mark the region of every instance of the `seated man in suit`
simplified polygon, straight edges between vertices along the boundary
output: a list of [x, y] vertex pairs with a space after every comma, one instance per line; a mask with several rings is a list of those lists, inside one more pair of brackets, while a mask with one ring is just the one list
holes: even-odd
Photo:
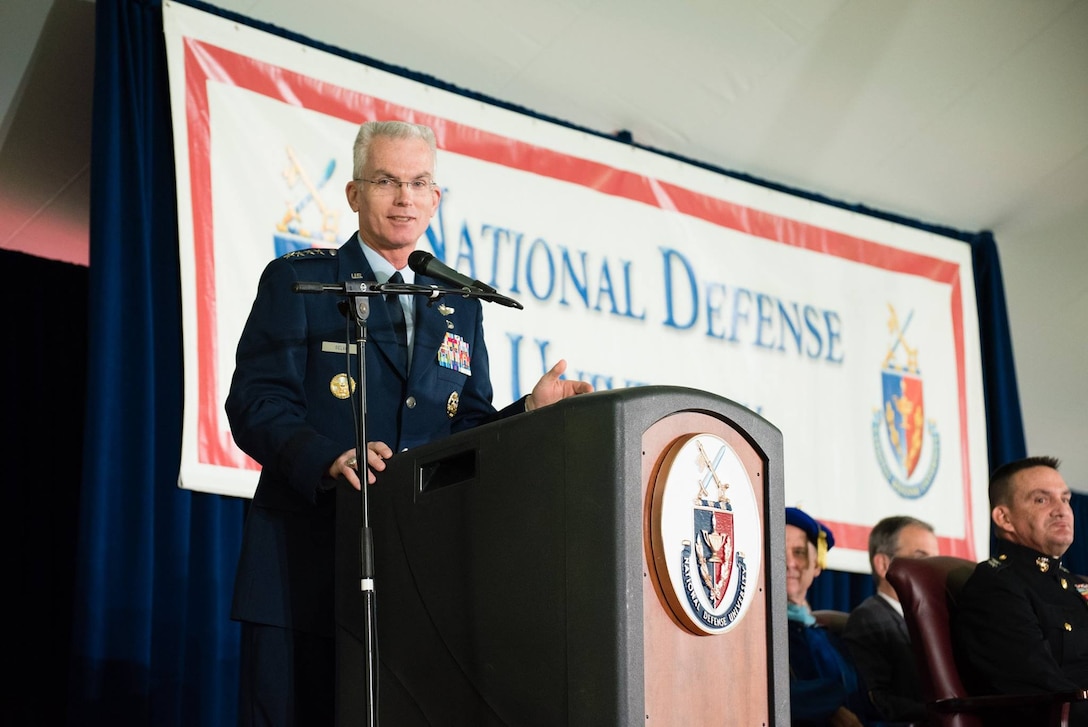
[[938, 541], [931, 524], [909, 516], [892, 516], [883, 519], [874, 526], [869, 535], [868, 552], [876, 592], [852, 611], [843, 632], [843, 636], [859, 673], [867, 685], [870, 699], [880, 716], [889, 722], [907, 723], [925, 720], [925, 706], [920, 693], [919, 679], [902, 607], [896, 593], [885, 577], [893, 558], [912, 558], [939, 555]]
[[[1059, 461], [1052, 457], [1030, 457], [997, 467], [990, 479], [989, 498], [996, 537], [993, 557], [979, 564], [960, 592], [954, 632], [960, 657], [969, 665], [978, 684], [966, 683], [968, 689], [985, 693], [1063, 692], [1088, 689], [1088, 581], [1064, 568], [1060, 560], [1074, 540], [1074, 521], [1070, 490], [1058, 470]], [[1088, 725], [1088, 704], [1079, 701], [1071, 709], [1069, 725]], [[1005, 710], [1003, 725], [1039, 724], [1031, 716]]]
[[786, 508], [786, 560], [791, 712], [792, 725], [846, 727], [864, 725], [872, 710], [863, 684], [859, 679], [843, 642], [833, 633], [817, 624], [807, 600], [808, 589], [825, 566], [826, 553], [834, 544], [834, 537], [829, 528], [798, 508]]

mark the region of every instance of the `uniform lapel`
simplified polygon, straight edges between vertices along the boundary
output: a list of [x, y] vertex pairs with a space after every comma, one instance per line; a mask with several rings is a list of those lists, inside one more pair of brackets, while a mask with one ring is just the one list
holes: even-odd
[[[369, 307], [367, 318], [367, 346], [373, 345], [392, 368], [404, 379], [408, 376], [400, 361], [399, 346], [394, 335], [392, 323], [386, 306], [380, 296], [373, 296], [368, 299]], [[339, 281], [376, 283], [376, 277], [361, 249], [361, 243], [356, 232], [339, 250]]]

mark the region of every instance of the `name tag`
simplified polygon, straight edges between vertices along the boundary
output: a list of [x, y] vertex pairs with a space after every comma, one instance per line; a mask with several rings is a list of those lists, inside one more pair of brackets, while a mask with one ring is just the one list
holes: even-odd
[[350, 354], [355, 355], [357, 351], [357, 347], [355, 343], [349, 345], [342, 342], [337, 342], [323, 341], [321, 348], [322, 352], [326, 352], [342, 354], [350, 350]]

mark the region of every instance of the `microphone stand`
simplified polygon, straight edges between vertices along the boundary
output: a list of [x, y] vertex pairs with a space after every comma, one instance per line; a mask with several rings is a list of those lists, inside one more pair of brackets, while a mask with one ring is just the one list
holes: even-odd
[[[369, 514], [366, 422], [367, 409], [366, 380], [366, 356], [367, 322], [370, 310], [370, 301], [367, 295], [354, 295], [348, 294], [356, 324], [357, 379], [358, 383], [357, 401], [359, 414], [356, 430], [356, 469], [360, 480], [361, 500], [360, 547], [360, 587], [363, 597], [364, 620], [363, 633], [363, 646], [366, 657], [365, 666], [365, 703], [367, 707], [366, 722], [367, 727], [377, 727], [378, 664], [374, 580], [373, 536]], [[345, 283], [345, 293], [348, 289], [353, 283]], [[358, 286], [361, 293], [365, 286]]]
[[375, 602], [375, 571], [373, 545], [373, 533], [370, 525], [369, 500], [367, 491], [366, 376], [365, 348], [371, 297], [379, 295], [426, 295], [429, 304], [445, 295], [456, 295], [467, 298], [473, 297], [520, 309], [522, 304], [497, 292], [465, 287], [456, 289], [408, 284], [383, 284], [355, 281], [333, 284], [309, 282], [297, 282], [292, 286], [295, 293], [337, 293], [347, 297], [356, 323], [357, 387], [357, 403], [359, 415], [356, 431], [356, 465], [361, 485], [360, 562], [360, 589], [363, 595], [364, 620], [363, 633], [363, 646], [367, 661], [364, 665], [366, 717], [366, 727], [378, 727], [378, 653]]

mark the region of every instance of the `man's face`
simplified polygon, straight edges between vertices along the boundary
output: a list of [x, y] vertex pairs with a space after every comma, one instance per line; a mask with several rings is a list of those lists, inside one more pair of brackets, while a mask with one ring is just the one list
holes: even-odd
[[[429, 186], [416, 193], [408, 185], [398, 184], [386, 189], [367, 181], [348, 182], [346, 191], [350, 207], [358, 212], [359, 230], [363, 240], [388, 259], [403, 260], [415, 247], [437, 209], [441, 193], [437, 187]], [[372, 141], [363, 175], [366, 180], [390, 179], [400, 183], [415, 180], [433, 180], [434, 159], [430, 148], [424, 140], [377, 137]]]
[[999, 505], [993, 509], [992, 517], [996, 525], [1005, 538], [1053, 557], [1061, 557], [1072, 543], [1074, 534], [1074, 520], [1070, 502], [1070, 491], [1060, 473], [1052, 468], [1038, 465], [1018, 472], [1010, 478], [1010, 505]]
[[898, 596], [892, 587], [885, 579], [887, 571], [893, 558], [919, 558], [939, 555], [939, 543], [936, 535], [925, 527], [919, 525], [911, 524], [904, 527], [899, 531], [895, 553], [891, 556], [883, 553], [875, 553], [872, 565], [879, 578], [877, 590], [897, 600]]
[[820, 571], [816, 563], [816, 547], [810, 542], [802, 529], [792, 525], [786, 525], [785, 533], [786, 551], [786, 594], [789, 602], [801, 605], [806, 604], [807, 591]]
[[895, 557], [914, 558], [919, 558], [939, 555], [939, 548], [937, 536], [931, 531], [920, 525], [911, 524], [904, 527], [900, 530], [898, 538], [898, 546], [895, 553]]

